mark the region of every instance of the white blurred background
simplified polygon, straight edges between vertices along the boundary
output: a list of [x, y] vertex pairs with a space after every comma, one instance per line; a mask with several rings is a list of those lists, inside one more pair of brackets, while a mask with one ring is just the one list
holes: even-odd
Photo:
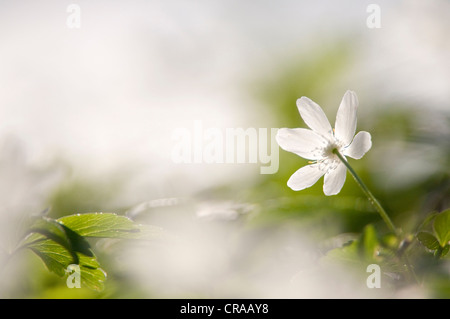
[[447, 108], [450, 93], [448, 80], [450, 69], [448, 58], [450, 44], [445, 34], [449, 26], [449, 3], [445, 1], [377, 1], [381, 9], [381, 29], [369, 29], [366, 25], [368, 2], [298, 1], [285, 0], [280, 2], [202, 1], [187, 2], [179, 1], [78, 1], [81, 11], [81, 29], [70, 29], [66, 24], [68, 2], [52, 1], [0, 2], [0, 37], [2, 45], [0, 52], [0, 137], [13, 136], [22, 140], [31, 160], [44, 160], [56, 156], [64, 158], [80, 172], [110, 171], [123, 165], [140, 164], [155, 175], [158, 184], [167, 182], [174, 169], [179, 173], [196, 174], [195, 182], [215, 181], [218, 176], [228, 176], [238, 168], [240, 173], [247, 171], [236, 167], [172, 166], [170, 161], [171, 135], [176, 127], [192, 128], [194, 120], [199, 119], [212, 127], [256, 127], [260, 124], [271, 124], [266, 120], [267, 110], [246, 91], [245, 80], [251, 76], [270, 76], [271, 71], [284, 59], [305, 54], [318, 46], [326, 50], [328, 42], [351, 37], [355, 50], [353, 68], [336, 88], [330, 88], [330, 96], [339, 96], [347, 87], [360, 92], [365, 99], [411, 99], [423, 101], [423, 108]]

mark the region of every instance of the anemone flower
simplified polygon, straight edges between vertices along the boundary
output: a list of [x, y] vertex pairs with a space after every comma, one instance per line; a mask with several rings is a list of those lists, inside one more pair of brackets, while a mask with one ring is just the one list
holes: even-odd
[[297, 100], [297, 107], [302, 118], [310, 129], [300, 128], [291, 129], [287, 128], [279, 128], [276, 138], [279, 146], [285, 150], [312, 161], [310, 165], [305, 166], [296, 171], [288, 180], [287, 185], [293, 190], [298, 191], [312, 186], [324, 175], [324, 184], [323, 188], [325, 195], [335, 195], [339, 193], [345, 183], [347, 168], [337, 153], [339, 153], [345, 160], [347, 156], [359, 160], [372, 146], [370, 133], [362, 131], [355, 135], [357, 120], [356, 113], [358, 105], [357, 95], [352, 91], [346, 91], [339, 107], [336, 118], [335, 129], [333, 130], [325, 114], [319, 105], [305, 96]]

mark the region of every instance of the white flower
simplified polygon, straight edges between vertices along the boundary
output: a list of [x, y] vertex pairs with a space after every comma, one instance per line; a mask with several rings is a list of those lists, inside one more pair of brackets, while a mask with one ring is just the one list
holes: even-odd
[[359, 160], [372, 146], [370, 133], [362, 131], [355, 135], [357, 119], [356, 112], [358, 105], [357, 95], [351, 91], [347, 91], [342, 100], [337, 113], [335, 125], [335, 129], [333, 130], [325, 114], [318, 104], [306, 97], [302, 97], [297, 100], [297, 106], [300, 114], [304, 121], [311, 129], [298, 128], [294, 129], [283, 128], [279, 129], [276, 138], [280, 147], [287, 151], [292, 152], [306, 159], [313, 160], [313, 164], [301, 168], [292, 175], [286, 184], [291, 188], [296, 191], [311, 187], [325, 174], [323, 188], [325, 195], [335, 195], [339, 193], [345, 183], [347, 168], [333, 151], [335, 148], [343, 157], [348, 156]]

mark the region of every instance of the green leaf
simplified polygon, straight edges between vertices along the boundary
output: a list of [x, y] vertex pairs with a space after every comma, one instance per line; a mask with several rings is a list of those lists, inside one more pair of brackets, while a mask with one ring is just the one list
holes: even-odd
[[[45, 237], [52, 240], [57, 243], [64, 247], [72, 254], [74, 263], [78, 264], [78, 258], [75, 252], [80, 252], [88, 256], [92, 256], [92, 252], [89, 244], [85, 239], [75, 232], [69, 228], [55, 220], [45, 217], [43, 217], [36, 221], [30, 229], [28, 233], [35, 233], [40, 234]], [[27, 238], [25, 243], [29, 243], [35, 240], [41, 240], [43, 239], [39, 236], [34, 235]]]
[[90, 256], [85, 255], [79, 252], [76, 252], [78, 262], [75, 262], [73, 258], [73, 252], [71, 252], [65, 247], [50, 239], [46, 239], [40, 235], [35, 234], [35, 236], [40, 236], [42, 237], [27, 244], [26, 247], [30, 249], [38, 256], [42, 259], [49, 271], [53, 272], [60, 276], [65, 276], [68, 266], [72, 264], [77, 264], [80, 266], [81, 282], [84, 285], [92, 289], [99, 291], [103, 289], [103, 283], [106, 278], [106, 273], [101, 268], [94, 255]]
[[442, 250], [441, 257], [445, 257], [449, 251], [450, 249], [450, 245], [446, 245]]
[[450, 240], [450, 209], [438, 214], [435, 218], [434, 223], [433, 225], [435, 233], [441, 247], [445, 247]]
[[66, 231], [66, 227], [55, 220], [47, 217], [42, 217], [37, 220], [31, 227], [28, 232], [31, 233], [37, 233], [42, 235], [58, 243], [67, 249], [72, 250], [72, 244], [68, 234]]
[[426, 247], [431, 250], [435, 250], [439, 248], [439, 243], [437, 239], [431, 233], [423, 231], [424, 232], [419, 232], [417, 235], [417, 239]]
[[86, 237], [109, 238], [138, 239], [145, 239], [152, 238], [159, 235], [161, 233], [161, 229], [157, 227], [146, 225], [140, 225], [135, 223], [130, 219], [124, 216], [120, 216], [112, 213], [88, 213], [86, 214], [77, 214], [63, 217], [57, 220], [60, 223], [64, 225], [80, 235]]
[[428, 215], [419, 226], [418, 229], [420, 231], [426, 228], [427, 228], [434, 219], [438, 214], [437, 212], [431, 212], [433, 213], [429, 213]]
[[99, 268], [91, 268], [83, 266], [81, 266], [80, 269], [81, 281], [82, 285], [84, 285], [90, 288], [91, 289], [98, 291], [102, 291], [104, 288], [104, 283], [107, 277], [106, 273], [103, 269]]
[[80, 265], [81, 283], [94, 290], [102, 290], [106, 277], [106, 273], [102, 270], [85, 237], [108, 238], [137, 239], [150, 239], [160, 235], [161, 229], [153, 226], [136, 224], [129, 218], [110, 213], [90, 213], [66, 216], [56, 220], [44, 217], [35, 222], [29, 231], [30, 235], [23, 241], [22, 246], [31, 250], [42, 259], [48, 270], [53, 272], [60, 276], [64, 276], [67, 272], [67, 268], [72, 264]]
[[324, 257], [322, 257], [321, 262], [329, 263], [333, 263], [338, 262], [350, 266], [357, 266], [361, 265], [361, 259], [358, 253], [358, 249], [359, 243], [358, 241], [352, 241], [352, 242], [342, 247], [336, 248], [328, 251]]

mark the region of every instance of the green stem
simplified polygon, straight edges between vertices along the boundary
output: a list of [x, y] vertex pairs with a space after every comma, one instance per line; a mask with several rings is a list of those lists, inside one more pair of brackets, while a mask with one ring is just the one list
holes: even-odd
[[[384, 209], [378, 201], [363, 182], [361, 179], [346, 160], [340, 153], [337, 149], [333, 149], [333, 153], [337, 155], [350, 172], [357, 183], [361, 188], [369, 200], [369, 202], [373, 205], [380, 215], [388, 227], [396, 236], [401, 243], [401, 235], [395, 226]], [[408, 257], [405, 252], [403, 258], [406, 265], [407, 269], [411, 276], [416, 282], [418, 284], [420, 284], [419, 280], [412, 267]]]
[[369, 200], [369, 202], [373, 205], [384, 221], [390, 230], [399, 238], [399, 233], [393, 223], [384, 209], [378, 201], [363, 182], [357, 174], [346, 160], [340, 153], [337, 149], [333, 149], [333, 153], [337, 155], [350, 172], [353, 177], [357, 183], [361, 188]]

